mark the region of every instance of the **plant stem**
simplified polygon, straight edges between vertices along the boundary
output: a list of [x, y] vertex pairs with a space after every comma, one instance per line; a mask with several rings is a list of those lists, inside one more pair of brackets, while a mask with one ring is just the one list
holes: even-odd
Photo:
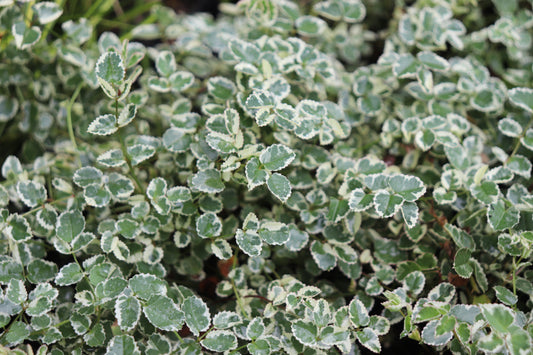
[[173, 331], [173, 332], [179, 340], [181, 342], [179, 343], [183, 343], [184, 342], [182, 337], [181, 337], [177, 331]]
[[77, 145], [73, 127], [72, 120], [72, 107], [80, 92], [83, 85], [84, 84], [80, 83], [75, 90], [71, 98], [68, 103], [66, 108], [67, 112], [67, 124], [69, 136], [73, 147], [76, 152], [78, 156], [79, 165], [81, 166], [81, 162], [79, 158], [78, 146]]
[[[117, 132], [121, 148], [121, 150], [125, 159], [129, 169], [129, 175], [135, 182], [140, 192], [145, 195], [146, 194], [143, 186], [136, 175], [130, 158], [128, 154], [127, 149], [124, 138], [123, 139], [122, 131], [119, 129]], [[118, 111], [118, 99], [119, 98], [115, 99], [115, 115], [117, 119], [117, 121], [119, 116]]]
[[513, 149], [513, 150], [507, 159], [505, 163], [507, 164], [512, 157], [516, 154], [519, 149], [521, 145], [521, 140], [525, 135], [527, 131], [533, 123], [533, 116], [532, 116], [526, 127], [523, 130], [519, 137], [515, 138], [517, 139], [517, 141]]
[[199, 342], [203, 339], [204, 339], [206, 335], [214, 329], [214, 326], [211, 326], [211, 327], [198, 338], [197, 337], [197, 342]]

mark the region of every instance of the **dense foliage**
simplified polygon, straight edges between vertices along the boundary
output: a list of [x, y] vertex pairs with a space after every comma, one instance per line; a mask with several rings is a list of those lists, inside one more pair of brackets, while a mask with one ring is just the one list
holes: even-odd
[[81, 19], [54, 2], [0, 0], [0, 250], [0, 352], [67, 354], [199, 354], [213, 352], [264, 354], [324, 354], [374, 352], [425, 343], [435, 353], [447, 349], [456, 354], [530, 354], [533, 335], [533, 271], [530, 267], [533, 238], [532, 158], [533, 154], [533, 2], [519, 0], [419, 0], [408, 6], [403, 1], [331, 0], [299, 3], [283, 0], [243, 0], [236, 5], [223, 4], [218, 19], [206, 14], [182, 15], [155, 4], [146, 19], [124, 34], [95, 30], [102, 15], [93, 8]]

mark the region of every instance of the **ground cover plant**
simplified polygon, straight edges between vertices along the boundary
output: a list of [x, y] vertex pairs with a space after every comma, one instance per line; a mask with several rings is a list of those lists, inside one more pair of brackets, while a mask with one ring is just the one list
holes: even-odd
[[531, 176], [533, 149], [533, 2], [517, 0], [319, 1], [245, 0], [235, 4], [223, 3], [218, 18], [205, 14], [179, 14], [158, 3], [139, 4], [116, 20], [110, 19], [114, 1], [98, 1], [79, 13], [79, 3], [0, 0], [0, 341], [2, 353], [37, 354], [321, 354], [391, 352], [474, 354], [530, 354], [533, 334], [531, 250], [533, 241], [533, 183]]

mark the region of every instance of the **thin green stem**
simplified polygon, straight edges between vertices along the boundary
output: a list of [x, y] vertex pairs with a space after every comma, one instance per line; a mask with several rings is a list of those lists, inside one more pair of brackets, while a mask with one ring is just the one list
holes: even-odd
[[[103, 16], [113, 5], [114, 0], [97, 0], [87, 11], [84, 15], [83, 17], [88, 18], [90, 18], [91, 24], [96, 25], [98, 24]], [[98, 10], [98, 14], [96, 16], [95, 14]]]
[[243, 301], [239, 294], [238, 290], [233, 280], [230, 277], [230, 281], [232, 285], [232, 287], [236, 297], [237, 303], [243, 314], [247, 319], [250, 319], [250, 317], [246, 311], [244, 305]]
[[513, 293], [516, 297], [516, 272], [517, 270], [516, 263], [517, 265], [515, 257], [513, 257], [513, 264], [512, 279], [512, 283]]
[[197, 342], [199, 342], [206, 337], [208, 333], [209, 333], [214, 329], [214, 325], [212, 326], [198, 338], [197, 337]]
[[[79, 159], [79, 154], [73, 127], [72, 120], [72, 107], [75, 101], [80, 93], [82, 86], [83, 88], [83, 83], [80, 83], [75, 90], [71, 98], [68, 103], [66, 108], [67, 114], [67, 124], [69, 136], [73, 147], [76, 152], [78, 156], [78, 161]], [[79, 161], [79, 162], [81, 166], [81, 162]]]
[[173, 331], [173, 332], [179, 340], [181, 342], [179, 343], [184, 343], [183, 338], [181, 337], [177, 331]]
[[46, 205], [52, 205], [69, 199], [73, 197], [72, 195], [69, 195], [47, 203], [41, 206], [34, 208], [33, 209], [26, 212], [21, 215], [23, 217], [27, 216], [36, 212], [44, 208], [45, 208]]
[[[135, 182], [139, 190], [142, 194], [146, 194], [143, 186], [140, 181], [136, 175], [130, 158], [128, 154], [127, 149], [124, 138], [122, 134], [122, 130], [119, 129], [117, 132], [121, 148], [121, 150], [125, 159], [129, 169], [129, 175]], [[119, 98], [115, 99], [115, 115], [118, 119], [119, 115], [118, 110], [118, 99]]]
[[517, 153], [521, 145], [521, 140], [525, 135], [527, 131], [531, 126], [533, 123], [533, 116], [532, 116], [526, 127], [523, 130], [519, 137], [516, 138], [516, 141], [517, 140], [513, 149], [513, 150], [509, 156], [506, 161], [506, 165], [512, 157]]
[[[157, 16], [154, 14], [152, 14], [149, 16], [140, 23], [137, 27], [140, 25], [150, 24], [155, 22], [157, 20]], [[120, 37], [121, 41], [125, 40], [126, 39], [131, 39], [133, 32], [132, 34], [133, 28], [132, 30], [128, 32]]]
[[150, 1], [139, 5], [134, 7], [130, 10], [119, 16], [116, 20], [117, 21], [125, 23], [131, 23], [132, 20], [148, 11], [155, 5], [160, 3], [160, 0], [155, 0], [157, 1]]
[[[57, 36], [57, 35], [52, 29], [56, 21], [53, 21], [49, 23], [44, 27], [41, 38], [45, 40], [46, 40], [47, 36], [50, 31], [59, 38], [61, 36]], [[63, 10], [66, 0], [61, 0], [59, 4], [59, 7]]]
[[134, 27], [133, 25], [115, 20], [101, 19], [99, 23], [103, 26], [114, 28], [126, 29], [128, 30]]
[[57, 328], [61, 326], [70, 322], [70, 319], [66, 319], [56, 324], [40, 330], [32, 332], [30, 335], [31, 336], [37, 335], [42, 333], [50, 329], [51, 328]]

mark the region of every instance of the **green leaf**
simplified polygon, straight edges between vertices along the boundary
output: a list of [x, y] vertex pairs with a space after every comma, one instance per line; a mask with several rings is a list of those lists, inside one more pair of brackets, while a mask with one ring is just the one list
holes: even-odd
[[12, 345], [16, 345], [21, 343], [30, 336], [30, 327], [24, 323], [20, 321], [15, 321], [10, 325], [9, 330], [4, 336], [5, 342]]
[[[83, 336], [83, 340], [90, 346], [97, 347], [104, 346], [105, 340], [106, 340], [106, 336], [104, 328], [102, 324], [101, 323], [97, 323]], [[51, 328], [54, 329], [56, 328]]]
[[288, 226], [284, 224], [279, 222], [263, 222], [260, 229], [258, 231], [259, 236], [267, 243], [273, 245], [283, 245], [288, 241], [289, 237], [289, 231]]
[[144, 144], [135, 144], [135, 145], [127, 147], [127, 153], [130, 159], [133, 166], [135, 166], [148, 159], [152, 157], [155, 153], [155, 148], [151, 146]]
[[207, 170], [202, 170], [195, 174], [192, 179], [192, 187], [200, 191], [208, 193], [216, 193], [224, 191], [225, 186], [221, 179], [221, 174], [218, 170], [212, 169], [205, 169]]
[[235, 312], [229, 311], [221, 311], [216, 314], [213, 318], [213, 326], [218, 329], [225, 329], [230, 328], [238, 324], [242, 321], [241, 317]]
[[177, 204], [191, 200], [192, 196], [190, 191], [187, 187], [179, 186], [169, 188], [166, 194], [168, 200], [172, 203]]
[[518, 175], [522, 176], [528, 179], [531, 177], [531, 173], [532, 165], [531, 161], [527, 158], [521, 155], [517, 154], [509, 158], [506, 163], [506, 167], [514, 173]]
[[[442, 282], [436, 286], [429, 292], [427, 297], [431, 300], [448, 303], [452, 300], [456, 293], [455, 287], [451, 284], [446, 282]], [[471, 259], [474, 260], [476, 259]]]
[[495, 286], [493, 287], [496, 293], [496, 297], [503, 303], [509, 306], [512, 306], [517, 303], [518, 299], [516, 295], [514, 294], [508, 289], [502, 286]]
[[87, 166], [79, 169], [75, 171], [73, 178], [73, 182], [80, 187], [84, 188], [92, 184], [101, 184], [103, 176], [103, 173], [98, 169], [91, 166]]
[[33, 5], [32, 8], [36, 15], [40, 24], [47, 24], [52, 22], [58, 19], [62, 15], [63, 11], [58, 4], [53, 2], [45, 1]]
[[380, 344], [378, 336], [372, 329], [368, 328], [365, 328], [361, 331], [356, 332], [356, 336], [358, 341], [365, 347], [373, 352], [377, 353], [381, 352], [381, 344]]
[[255, 318], [251, 320], [246, 329], [246, 336], [252, 340], [254, 340], [258, 338], [262, 335], [265, 330], [265, 326], [263, 321], [260, 317], [255, 317]]
[[0, 283], [4, 284], [8, 284], [11, 279], [16, 279], [23, 280], [23, 270], [22, 266], [18, 263], [10, 259], [0, 260]]
[[438, 71], [445, 71], [449, 68], [449, 64], [447, 60], [439, 56], [432, 52], [424, 51], [417, 53], [417, 57], [420, 62], [430, 69]]
[[128, 239], [133, 239], [138, 235], [141, 233], [138, 222], [132, 219], [128, 218], [122, 218], [116, 222], [115, 227], [116, 225], [116, 230], [124, 237]]
[[55, 278], [55, 283], [60, 286], [65, 286], [73, 284], [78, 282], [82, 279], [84, 275], [82, 270], [77, 263], [69, 263], [61, 268]]
[[412, 202], [416, 201], [418, 199], [425, 193], [426, 189], [422, 181], [418, 177], [414, 176], [410, 176], [398, 174], [390, 177], [388, 183], [391, 189], [397, 194], [407, 201]]
[[519, 212], [512, 204], [507, 201], [503, 199], [499, 199], [496, 203], [490, 205], [487, 211], [487, 215], [488, 221], [490, 225], [493, 229], [497, 231], [504, 230], [510, 228], [514, 226], [519, 222], [520, 216]]
[[208, 333], [206, 337], [201, 341], [202, 346], [211, 351], [222, 352], [231, 350], [236, 348], [238, 343], [237, 338], [234, 333], [226, 330], [215, 330]]
[[470, 260], [471, 254], [470, 250], [461, 248], [456, 253], [454, 260], [454, 268], [458, 275], [464, 278], [470, 278], [473, 272], [473, 268], [470, 264]]
[[99, 155], [97, 159], [98, 163], [99, 163], [107, 167], [119, 167], [125, 164], [126, 164], [122, 151], [119, 149], [113, 149], [105, 152]]
[[402, 54], [394, 64], [393, 67], [393, 71], [394, 75], [401, 79], [406, 78], [415, 78], [416, 73], [420, 65], [418, 61], [410, 54]]
[[317, 342], [318, 330], [316, 325], [312, 323], [301, 320], [297, 320], [291, 324], [292, 333], [297, 340], [301, 343], [308, 346], [314, 346]]
[[220, 235], [222, 228], [222, 223], [219, 217], [215, 213], [209, 212], [204, 214], [197, 218], [196, 223], [196, 230], [199, 236], [203, 238], [212, 238]]
[[201, 332], [205, 331], [209, 328], [210, 320], [210, 315], [209, 310], [207, 306], [202, 299], [195, 296], [190, 296], [184, 300], [181, 308], [184, 313], [186, 323], [189, 328], [194, 335], [198, 336]]
[[273, 144], [263, 151], [261, 153], [259, 159], [265, 168], [271, 171], [277, 171], [282, 169], [288, 166], [294, 159], [296, 155], [292, 150], [284, 145], [280, 144]]
[[476, 246], [474, 239], [468, 234], [464, 230], [460, 229], [455, 226], [447, 223], [444, 227], [445, 229], [451, 236], [456, 245], [460, 248], [465, 248], [471, 251], [474, 251]]
[[349, 311], [350, 320], [354, 327], [358, 328], [369, 325], [370, 319], [367, 310], [363, 303], [359, 299], [353, 298], [348, 307]]
[[268, 189], [279, 199], [283, 202], [287, 201], [291, 194], [291, 186], [289, 180], [284, 176], [278, 173], [274, 173], [268, 178], [267, 183]]
[[167, 189], [167, 184], [166, 180], [160, 177], [158, 177], [151, 180], [146, 190], [146, 193], [149, 198], [153, 200], [156, 200], [164, 196], [165, 196]]
[[140, 303], [136, 298], [131, 296], [127, 296], [123, 294], [116, 300], [115, 307], [115, 313], [120, 329], [124, 331], [131, 331], [136, 325], [139, 319], [141, 311], [141, 307]]
[[237, 230], [235, 238], [238, 246], [244, 253], [250, 256], [258, 256], [261, 254], [262, 246], [262, 240], [256, 232], [250, 231], [243, 232], [241, 229]]
[[161, 77], [155, 77], [153, 76], [148, 79], [148, 87], [153, 90], [160, 93], [165, 93], [170, 91], [170, 84], [168, 79]]
[[403, 287], [409, 292], [415, 295], [419, 294], [423, 291], [425, 283], [425, 278], [424, 274], [420, 271], [416, 270], [408, 274], [403, 281]]
[[6, 122], [15, 117], [19, 107], [18, 101], [14, 98], [12, 98], [8, 96], [0, 95], [0, 122]]
[[87, 131], [92, 134], [105, 136], [106, 135], [110, 135], [114, 133], [118, 130], [117, 119], [114, 114], [107, 114], [99, 116], [94, 120], [93, 120], [89, 126]]
[[327, 28], [327, 23], [323, 20], [319, 18], [311, 16], [302, 16], [297, 19], [295, 24], [298, 32], [301, 35], [310, 37], [314, 37], [318, 36], [323, 33]]
[[117, 122], [118, 126], [120, 127], [124, 127], [130, 123], [135, 117], [137, 112], [137, 106], [134, 104], [130, 103], [124, 107], [119, 115]]
[[91, 323], [90, 317], [86, 315], [83, 315], [79, 313], [74, 313], [74, 314], [70, 316], [70, 323], [74, 331], [77, 335], [81, 335], [85, 333], [89, 330]]
[[23, 280], [11, 279], [6, 290], [6, 299], [10, 301], [15, 304], [22, 304], [27, 298], [27, 293]]
[[84, 198], [86, 202], [89, 206], [98, 207], [102, 207], [107, 206], [111, 198], [111, 195], [109, 191], [106, 186], [101, 186], [98, 184], [91, 184], [84, 188]]
[[258, 158], [254, 157], [248, 161], [245, 168], [245, 172], [248, 183], [248, 187], [250, 190], [265, 183], [268, 177], [268, 172], [262, 167], [260, 162]]
[[343, 6], [340, 2], [328, 1], [323, 1], [314, 5], [313, 9], [322, 16], [334, 21], [338, 21], [342, 18], [344, 10]]
[[158, 295], [156, 294], [149, 299], [143, 307], [143, 311], [147, 319], [156, 327], [162, 330], [171, 331], [179, 331], [182, 327], [185, 320], [184, 313], [178, 307], [169, 297], [162, 295]]
[[247, 349], [251, 355], [263, 355], [270, 354], [272, 351], [270, 344], [267, 340], [263, 339], [259, 339], [254, 342], [250, 343], [248, 343], [247, 348]]
[[479, 201], [485, 204], [489, 205], [497, 202], [500, 192], [498, 185], [494, 182], [490, 181], [484, 181], [480, 184], [476, 185], [472, 185], [470, 188], [473, 196]]
[[225, 239], [217, 239], [212, 242], [211, 247], [212, 252], [220, 259], [222, 260], [226, 260], [230, 258], [233, 254], [231, 246]]
[[40, 259], [33, 259], [27, 266], [27, 277], [29, 281], [35, 284], [50, 281], [54, 279], [57, 273], [58, 269], [56, 264], [52, 262]]
[[529, 333], [525, 330], [519, 327], [511, 327], [511, 336], [509, 342], [511, 345], [511, 354], [517, 355], [526, 353], [531, 350], [531, 345], [532, 341], [531, 337], [531, 333]]
[[507, 117], [502, 119], [498, 122], [498, 129], [505, 135], [511, 137], [519, 137], [522, 133], [522, 127], [518, 122], [511, 118]]
[[402, 215], [407, 227], [409, 228], [413, 228], [418, 224], [419, 210], [417, 205], [413, 202], [404, 202], [401, 207]]
[[343, 18], [345, 22], [350, 23], [354, 23], [359, 22], [363, 20], [366, 14], [366, 9], [364, 5], [361, 1], [357, 0], [341, 0], [343, 7], [344, 12], [343, 13]]
[[150, 299], [153, 295], [165, 295], [167, 291], [166, 288], [166, 282], [155, 276], [150, 274], [139, 274], [134, 276], [129, 279], [129, 288], [133, 291], [134, 295], [141, 299], [146, 300]]
[[313, 241], [311, 244], [310, 249], [313, 259], [321, 270], [328, 271], [332, 269], [336, 266], [337, 262], [333, 248], [327, 243], [322, 243], [318, 241]]
[[483, 304], [479, 306], [484, 317], [489, 323], [492, 328], [496, 331], [501, 334], [506, 334], [509, 332], [509, 328], [512, 323], [514, 319], [513, 312], [510, 308], [500, 304]]
[[17, 192], [20, 198], [27, 206], [32, 207], [43, 204], [47, 197], [47, 193], [45, 188], [42, 184], [32, 181], [19, 181], [16, 186]]
[[366, 194], [363, 189], [357, 188], [351, 192], [349, 202], [349, 207], [356, 212], [361, 212], [366, 210], [373, 205], [373, 194]]
[[194, 84], [194, 76], [192, 73], [185, 71], [179, 71], [172, 74], [169, 78], [169, 83], [172, 91], [177, 92], [182, 92], [186, 90]]
[[164, 77], [168, 77], [176, 71], [177, 67], [175, 58], [173, 53], [169, 51], [161, 51], [158, 55], [156, 61], [156, 69], [159, 74]]
[[213, 77], [208, 80], [207, 85], [208, 92], [214, 97], [222, 101], [230, 100], [233, 96], [236, 90], [235, 84], [230, 80], [220, 76], [216, 76], [218, 77]]
[[186, 152], [189, 148], [192, 141], [192, 137], [183, 130], [175, 127], [170, 127], [163, 135], [163, 144], [169, 151], [177, 153], [181, 153]]
[[41, 37], [41, 31], [39, 27], [35, 26], [28, 28], [23, 21], [18, 21], [12, 25], [11, 29], [17, 48], [24, 50], [31, 47], [37, 43]]
[[26, 310], [26, 314], [27, 314], [32, 317], [39, 317], [47, 313], [51, 310], [53, 306], [52, 301], [51, 299], [45, 296], [41, 296], [32, 300], [31, 301], [27, 306]]
[[76, 237], [81, 234], [85, 227], [85, 220], [81, 212], [77, 210], [63, 212], [58, 218], [56, 225], [56, 233], [57, 237], [66, 242], [69, 243]]
[[106, 355], [140, 355], [141, 353], [134, 339], [131, 335], [117, 335], [112, 338], [107, 347]]
[[262, 127], [268, 125], [277, 116], [272, 112], [276, 104], [274, 96], [270, 92], [261, 90], [255, 90], [247, 97], [245, 104], [246, 107], [255, 119], [258, 126]]
[[339, 261], [341, 261], [348, 264], [352, 264], [356, 263], [358, 259], [358, 255], [356, 251], [350, 246], [345, 244], [333, 244], [332, 246], [334, 250], [335, 254]]
[[4, 231], [9, 238], [18, 243], [24, 242], [30, 240], [32, 237], [32, 231], [29, 224], [25, 218], [18, 214], [11, 214], [7, 220], [7, 225]]
[[397, 195], [393, 195], [389, 192], [385, 190], [379, 190], [375, 195], [373, 200], [377, 214], [383, 218], [387, 218], [392, 216], [400, 209], [403, 202], [403, 198]]
[[520, 88], [514, 88], [508, 91], [509, 97], [511, 103], [533, 114], [533, 89], [529, 88], [522, 87]]
[[437, 329], [439, 325], [439, 320], [432, 320], [425, 326], [422, 332], [422, 339], [426, 344], [434, 346], [441, 346], [447, 344], [453, 337], [452, 331], [449, 331], [442, 334], [437, 334]]
[[259, 48], [253, 43], [246, 42], [242, 40], [238, 39], [232, 39], [228, 44], [228, 46], [233, 55], [240, 61], [251, 63], [256, 62], [259, 58], [261, 52]]
[[96, 64], [95, 71], [96, 76], [100, 79], [107, 83], [117, 85], [121, 83], [124, 79], [125, 74], [125, 70], [123, 61], [121, 57], [118, 53], [114, 52], [107, 52], [100, 56]]
[[134, 191], [134, 186], [132, 180], [123, 175], [116, 173], [110, 173], [107, 177], [107, 181], [106, 185], [108, 189], [111, 194], [115, 199], [120, 200], [127, 199]]
[[522, 145], [528, 149], [532, 151], [533, 151], [533, 128], [531, 128], [527, 130], [524, 136], [520, 140]]
[[480, 338], [477, 344], [480, 350], [483, 350], [490, 353], [495, 353], [501, 351], [503, 348], [504, 342], [502, 338], [494, 332], [489, 333], [491, 334], [484, 335], [486, 336]]

